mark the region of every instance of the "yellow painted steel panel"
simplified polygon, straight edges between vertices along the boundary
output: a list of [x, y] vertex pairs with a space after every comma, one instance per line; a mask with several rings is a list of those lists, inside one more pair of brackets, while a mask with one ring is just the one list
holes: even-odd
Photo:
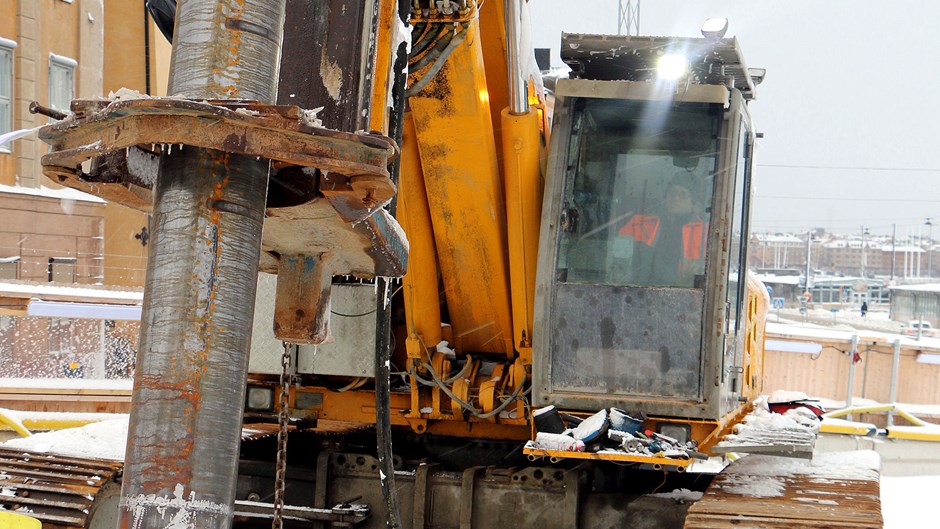
[[457, 352], [478, 352], [501, 353], [510, 358], [514, 356], [511, 325], [504, 195], [498, 167], [497, 148], [494, 141], [486, 81], [483, 72], [478, 23], [475, 19], [469, 25], [466, 38], [452, 53], [440, 73], [418, 94], [410, 98], [442, 276]]
[[7, 529], [41, 529], [41, 522], [34, 518], [25, 515], [0, 512], [0, 527], [3, 527]]
[[414, 123], [411, 112], [404, 115], [401, 163], [400, 167], [397, 217], [409, 241], [409, 260], [408, 269], [403, 281], [407, 329], [409, 336], [416, 333], [428, 348], [433, 348], [441, 339], [441, 316], [436, 253], [432, 223], [420, 160]]
[[541, 202], [544, 184], [541, 179], [539, 160], [539, 119], [535, 110], [523, 115], [512, 115], [507, 108], [502, 111], [503, 137], [503, 172], [505, 179], [507, 220], [511, 282], [514, 341], [531, 363], [531, 350], [535, 285], [541, 211]]

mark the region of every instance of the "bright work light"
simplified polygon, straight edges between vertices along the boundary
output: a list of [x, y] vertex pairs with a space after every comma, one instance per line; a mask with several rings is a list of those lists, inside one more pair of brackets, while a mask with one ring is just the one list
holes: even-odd
[[709, 18], [704, 23], [701, 29], [701, 32], [703, 36], [709, 39], [718, 39], [723, 38], [728, 28], [728, 18]]
[[657, 72], [660, 78], [668, 80], [677, 80], [686, 74], [688, 70], [688, 63], [684, 56], [673, 54], [664, 54], [658, 59], [657, 66]]

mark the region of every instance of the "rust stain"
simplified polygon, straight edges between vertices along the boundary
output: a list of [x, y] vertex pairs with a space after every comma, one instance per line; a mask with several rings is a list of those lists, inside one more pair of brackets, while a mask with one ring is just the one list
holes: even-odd
[[217, 14], [217, 22], [224, 31], [222, 41], [215, 46], [216, 57], [215, 64], [225, 64], [227, 69], [213, 68], [213, 72], [218, 77], [209, 81], [210, 86], [215, 92], [234, 99], [238, 97], [239, 89], [236, 83], [223, 84], [217, 80], [222, 77], [230, 79], [237, 79], [237, 72], [227, 71], [236, 68], [242, 63], [241, 50], [242, 42], [241, 31], [237, 30], [245, 13], [245, 2], [241, 0], [236, 0], [232, 2], [219, 4]]

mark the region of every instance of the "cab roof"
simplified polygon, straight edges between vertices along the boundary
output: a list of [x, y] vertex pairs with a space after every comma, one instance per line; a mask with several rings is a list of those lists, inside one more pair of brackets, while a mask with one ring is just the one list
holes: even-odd
[[570, 77], [600, 80], [615, 80], [646, 81], [654, 79], [657, 62], [663, 54], [680, 54], [686, 58], [690, 67], [690, 81], [699, 84], [717, 84], [731, 86], [739, 90], [747, 101], [755, 98], [755, 88], [763, 79], [764, 73], [762, 69], [748, 68], [736, 38], [710, 39], [698, 38], [603, 35], [562, 33], [561, 58], [572, 70]]

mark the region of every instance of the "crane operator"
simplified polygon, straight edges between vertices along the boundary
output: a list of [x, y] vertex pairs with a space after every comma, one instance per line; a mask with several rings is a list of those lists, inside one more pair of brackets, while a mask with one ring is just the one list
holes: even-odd
[[678, 170], [667, 185], [661, 214], [634, 214], [619, 230], [619, 236], [633, 239], [635, 251], [635, 276], [638, 282], [654, 286], [694, 287], [697, 276], [704, 274], [704, 258], [708, 227], [708, 221], [703, 215], [704, 192], [702, 182], [697, 176], [686, 170]]

